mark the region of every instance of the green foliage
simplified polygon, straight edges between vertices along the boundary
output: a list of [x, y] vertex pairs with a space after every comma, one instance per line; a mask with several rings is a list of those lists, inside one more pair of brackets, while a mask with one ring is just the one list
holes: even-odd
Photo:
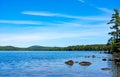
[[120, 21], [119, 10], [118, 9], [114, 9], [114, 12], [116, 13], [112, 14], [112, 19], [106, 24], [115, 24], [111, 27], [109, 28], [114, 30], [114, 31], [107, 33], [110, 34], [112, 36], [108, 41], [108, 45], [110, 45], [110, 51], [113, 52], [119, 52], [120, 50], [120, 28], [119, 30], [120, 25]]
[[100, 45], [79, 45], [75, 46], [61, 47], [49, 47], [37, 46], [33, 46], [26, 48], [21, 48], [10, 46], [0, 46], [0, 50], [3, 51], [106, 51], [108, 48], [109, 47], [103, 44], [98, 44]]

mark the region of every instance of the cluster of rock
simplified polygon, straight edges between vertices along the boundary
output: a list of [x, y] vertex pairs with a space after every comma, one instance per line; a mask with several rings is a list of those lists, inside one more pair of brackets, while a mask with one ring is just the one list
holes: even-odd
[[120, 52], [114, 52], [113, 55], [114, 61], [116, 64], [120, 64]]
[[85, 56], [85, 58], [96, 58], [96, 56], [94, 55], [90, 56]]
[[120, 64], [120, 58], [111, 58], [107, 59], [105, 58], [101, 60], [106, 61], [112, 61], [116, 63], [114, 64]]
[[[64, 63], [70, 66], [71, 66], [75, 63], [78, 63], [82, 66], [89, 66], [93, 63], [85, 61], [80, 62], [76, 61], [74, 62], [73, 60], [69, 60]], [[112, 70], [109, 68], [101, 68], [101, 70], [106, 70], [104, 71]]]
[[113, 54], [113, 52], [107, 51], [102, 52], [104, 51], [100, 52], [100, 54]]
[[101, 53], [108, 54], [112, 54], [113, 58], [108, 58], [110, 59], [104, 58], [101, 60], [105, 61], [112, 61], [116, 64], [120, 64], [120, 52], [99, 52]]
[[[113, 58], [107, 58], [107, 57], [105, 57], [104, 58], [102, 57], [102, 61], [112, 61], [115, 62], [115, 64], [120, 64], [120, 53], [118, 54], [118, 53], [111, 53], [111, 52], [99, 52], [104, 54], [113, 54]], [[81, 65], [81, 66], [90, 66], [92, 63], [87, 61], [81, 61], [80, 63], [79, 61], [73, 61], [73, 60], [69, 60], [64, 63], [70, 66], [74, 65], [74, 63], [78, 63], [79, 65]], [[92, 55], [92, 56], [85, 56], [85, 58], [100, 58], [95, 56], [95, 55]], [[101, 70], [105, 70], [105, 71], [112, 70], [110, 68], [101, 68]], [[119, 57], [116, 57], [116, 56], [119, 56]], [[114, 56], [115, 56], [115, 57]]]
[[80, 62], [76, 61], [75, 62], [72, 60], [68, 60], [70, 61], [66, 61], [65, 64], [72, 66], [74, 63], [78, 63], [82, 66], [88, 66], [92, 64], [91, 62], [84, 61]]

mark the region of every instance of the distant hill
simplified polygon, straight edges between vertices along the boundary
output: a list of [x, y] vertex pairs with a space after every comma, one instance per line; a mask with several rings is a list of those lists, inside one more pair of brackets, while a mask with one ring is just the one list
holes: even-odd
[[51, 47], [37, 46], [39, 45], [32, 46], [25, 48], [16, 47], [12, 46], [0, 46], [0, 51], [97, 51], [101, 50], [99, 51], [103, 50], [105, 51], [110, 48], [104, 44], [96, 44], [94, 45], [78, 45], [74, 46], [62, 47]]
[[5, 50], [9, 51], [10, 50], [18, 50], [19, 48], [18, 47], [10, 46], [0, 46], [0, 48], [1, 52], [3, 50], [4, 51]]

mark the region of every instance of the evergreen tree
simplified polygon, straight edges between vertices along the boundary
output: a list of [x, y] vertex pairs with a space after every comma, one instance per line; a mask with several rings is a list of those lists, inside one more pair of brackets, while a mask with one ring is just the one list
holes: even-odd
[[112, 19], [106, 24], [115, 24], [111, 27], [109, 28], [115, 30], [111, 32], [108, 33], [112, 36], [108, 41], [108, 43], [111, 47], [110, 46], [110, 51], [115, 52], [116, 52], [120, 51], [120, 28], [119, 30], [120, 25], [120, 21], [119, 10], [118, 9], [114, 9], [114, 12], [116, 13], [112, 14]]

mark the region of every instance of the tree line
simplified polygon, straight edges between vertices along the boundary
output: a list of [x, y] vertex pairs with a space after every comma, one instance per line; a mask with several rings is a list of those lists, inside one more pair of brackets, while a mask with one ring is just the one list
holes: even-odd
[[107, 51], [110, 47], [105, 44], [96, 44], [94, 45], [78, 45], [74, 46], [62, 47], [51, 47], [37, 46], [33, 46], [25, 48], [16, 47], [10, 46], [0, 46], [0, 51]]

